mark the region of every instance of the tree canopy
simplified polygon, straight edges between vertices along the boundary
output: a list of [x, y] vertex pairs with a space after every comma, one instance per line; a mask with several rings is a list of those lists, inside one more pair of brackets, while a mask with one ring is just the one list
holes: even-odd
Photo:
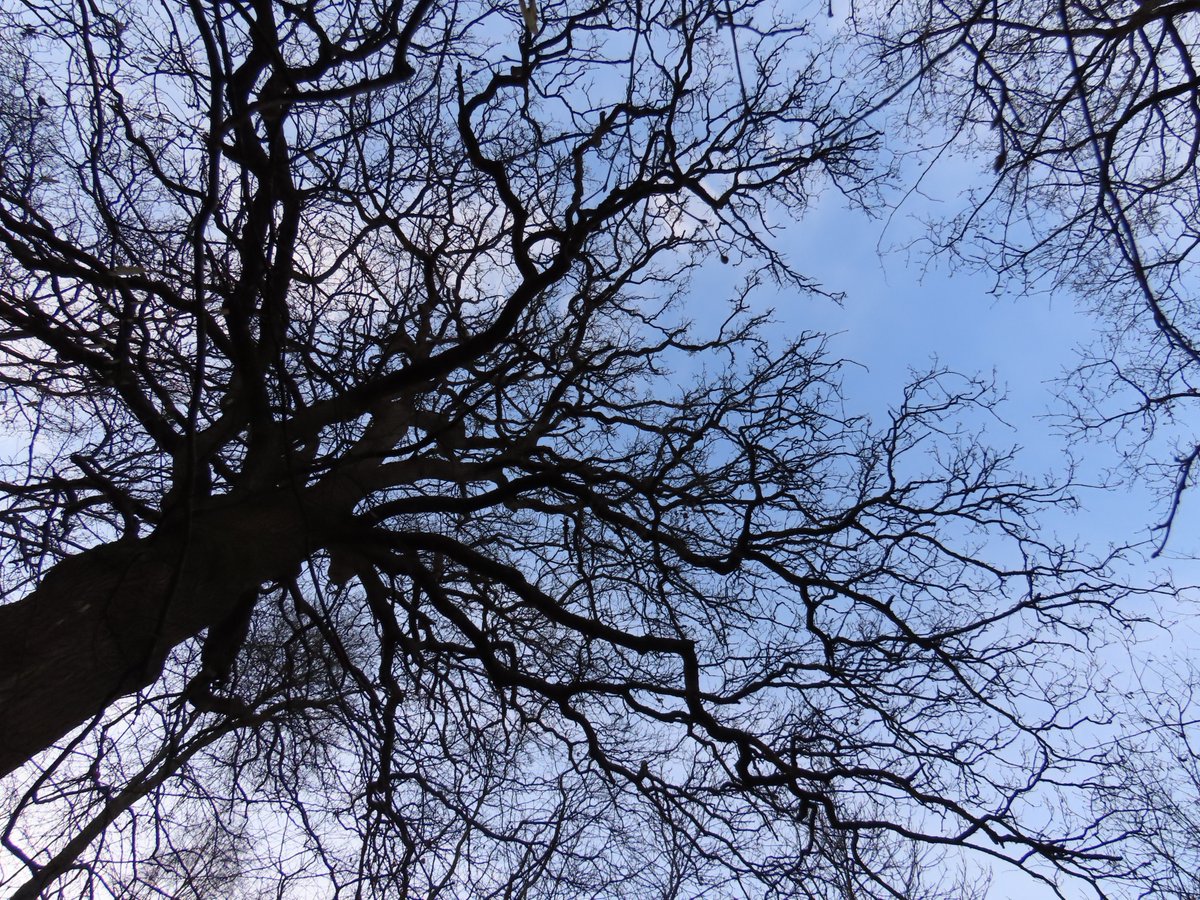
[[964, 149], [989, 159], [997, 177], [976, 190], [960, 215], [943, 224], [935, 239], [939, 246], [995, 272], [1006, 283], [1070, 294], [1111, 326], [1103, 342], [1088, 348], [1065, 392], [1081, 431], [1123, 444], [1131, 464], [1166, 487], [1159, 546], [1164, 545], [1200, 455], [1193, 423], [1200, 349], [1200, 315], [1196, 304], [1200, 171], [1200, 78], [1197, 74], [1198, 11], [1195, 3], [1136, 0], [1100, 4], [1027, 0], [918, 2], [890, 5], [860, 4], [857, 23], [882, 65], [882, 82], [898, 101], [891, 124], [918, 128], [923, 144]]
[[[321, 0], [27, 0], [5, 14], [0, 54], [0, 398], [9, 433], [0, 484], [0, 761], [6, 780], [0, 882], [16, 897], [966, 897], [982, 885], [954, 877], [965, 859], [1002, 860], [1059, 889], [1190, 890], [1168, 830], [1140, 842], [1132, 825], [1161, 799], [1143, 783], [1120, 789], [1136, 761], [1104, 734], [1115, 717], [1094, 671], [1098, 650], [1142, 611], [1107, 551], [1095, 557], [1039, 528], [1039, 515], [1073, 503], [1068, 488], [1028, 477], [971, 427], [997, 400], [990, 385], [946, 370], [914, 375], [883, 422], [856, 416], [820, 333], [781, 336], [755, 294], [764, 286], [799, 296], [823, 290], [779, 250], [774, 233], [825, 188], [870, 203], [881, 180], [881, 94], [895, 101], [937, 67], [888, 52], [877, 82], [847, 77], [844, 33], [823, 27], [825, 5], [790, 10], [764, 2]], [[936, 20], [913, 46], [944, 60]]]

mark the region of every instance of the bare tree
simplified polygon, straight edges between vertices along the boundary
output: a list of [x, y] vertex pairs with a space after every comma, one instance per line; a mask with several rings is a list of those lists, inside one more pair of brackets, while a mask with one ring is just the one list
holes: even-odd
[[1165, 478], [1168, 497], [1163, 542], [1200, 456], [1200, 442], [1189, 420], [1196, 407], [1200, 369], [1200, 309], [1196, 305], [1200, 209], [1200, 77], [1197, 72], [1200, 8], [1193, 2], [1138, 0], [1099, 4], [1067, 0], [922, 0], [893, 6], [860, 4], [858, 25], [887, 63], [890, 95], [928, 147], [931, 119], [946, 129], [940, 146], [956, 145], [991, 165], [996, 177], [973, 196], [967, 211], [939, 233], [939, 243], [1021, 285], [1070, 290], [1112, 326], [1104, 343], [1089, 350], [1064, 393], [1084, 431], [1123, 436], [1131, 462]]
[[14, 896], [931, 897], [963, 852], [1006, 859], [1045, 880], [1128, 874], [1102, 816], [1082, 819], [1044, 804], [1105, 786], [1075, 730], [1098, 710], [1087, 662], [1126, 593], [1103, 566], [1039, 533], [1037, 512], [1071, 501], [1061, 489], [1023, 480], [965, 425], [994, 402], [987, 387], [945, 372], [918, 378], [879, 427], [846, 414], [819, 335], [777, 340], [749, 296], [767, 278], [800, 293], [815, 289], [772, 248], [771, 222], [802, 212], [819, 182], [863, 189], [875, 135], [821, 42], [762, 3], [529, 2], [49, 2], [26, 3], [6, 21], [1, 189], [0, 380], [11, 437], [0, 516], [6, 601], [0, 608], [0, 760], [6, 773], [3, 875]]

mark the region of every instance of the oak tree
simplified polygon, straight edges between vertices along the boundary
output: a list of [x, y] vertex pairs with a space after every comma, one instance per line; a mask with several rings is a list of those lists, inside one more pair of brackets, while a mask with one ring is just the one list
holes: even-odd
[[1062, 489], [1022, 478], [970, 425], [994, 401], [988, 386], [941, 371], [898, 387], [895, 412], [875, 425], [847, 412], [820, 335], [779, 336], [753, 293], [766, 282], [799, 298], [817, 289], [777, 249], [772, 230], [830, 184], [850, 194], [871, 188], [873, 92], [856, 93], [837, 69], [839, 50], [765, 2], [319, 0], [27, 0], [5, 14], [0, 122], [0, 388], [8, 431], [0, 510], [0, 763], [8, 778], [0, 878], [14, 896], [931, 897], [963, 853], [1006, 860], [1042, 879], [1138, 878], [1103, 816], [1076, 817], [1105, 762], [1076, 730], [1099, 710], [1087, 666], [1127, 592], [1104, 566], [1039, 530], [1038, 512], [1071, 502]]

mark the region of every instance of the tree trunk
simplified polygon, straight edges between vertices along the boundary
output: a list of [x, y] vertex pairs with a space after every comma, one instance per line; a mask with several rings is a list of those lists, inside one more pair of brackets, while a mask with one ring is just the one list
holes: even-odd
[[218, 499], [193, 512], [190, 522], [170, 522], [143, 539], [106, 544], [65, 560], [47, 574], [35, 591], [18, 601], [0, 607], [0, 777], [7, 774], [118, 699], [155, 681], [171, 648], [226, 618], [249, 589], [292, 576], [310, 549], [303, 499], [294, 491], [278, 490], [265, 497], [238, 500]]

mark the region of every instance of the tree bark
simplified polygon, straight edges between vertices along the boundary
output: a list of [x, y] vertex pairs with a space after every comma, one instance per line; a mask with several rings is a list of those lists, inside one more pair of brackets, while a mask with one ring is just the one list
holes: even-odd
[[226, 618], [249, 589], [290, 577], [311, 549], [306, 512], [316, 515], [296, 491], [278, 490], [265, 497], [246, 499], [220, 498], [192, 512], [190, 520], [166, 523], [146, 538], [100, 546], [60, 562], [30, 595], [0, 608], [0, 777], [7, 774], [121, 697], [155, 681], [171, 648]]

